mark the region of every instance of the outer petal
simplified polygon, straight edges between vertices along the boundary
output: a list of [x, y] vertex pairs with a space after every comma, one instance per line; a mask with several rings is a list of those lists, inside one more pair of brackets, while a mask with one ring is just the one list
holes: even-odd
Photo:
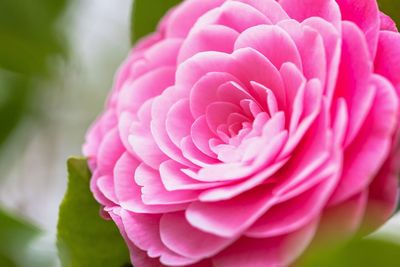
[[394, 85], [397, 91], [398, 95], [400, 95], [400, 33], [394, 32], [385, 31], [381, 31], [379, 37], [378, 49], [375, 60], [375, 69], [376, 73], [380, 74], [389, 79]]
[[250, 266], [255, 267], [278, 266], [288, 266], [303, 252], [313, 238], [316, 229], [318, 225], [318, 219], [313, 221], [298, 231], [282, 236], [266, 239], [253, 239], [244, 237], [227, 249], [218, 255], [213, 260], [215, 267], [246, 267]]

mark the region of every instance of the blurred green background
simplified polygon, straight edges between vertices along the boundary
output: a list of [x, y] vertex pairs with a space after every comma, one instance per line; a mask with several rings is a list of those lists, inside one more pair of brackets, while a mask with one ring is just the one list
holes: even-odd
[[[66, 188], [65, 159], [70, 155], [79, 155], [85, 132], [89, 124], [101, 110], [107, 93], [112, 83], [114, 72], [129, 50], [131, 33], [135, 34], [134, 40], [143, 35], [153, 28], [160, 15], [171, 5], [180, 0], [138, 0], [133, 10], [138, 14], [132, 21], [134, 26], [130, 27], [131, 0], [110, 1], [106, 0], [0, 0], [0, 266], [59, 266], [54, 245], [58, 207]], [[378, 236], [400, 241], [400, 218], [390, 221]], [[380, 0], [381, 8], [400, 22], [400, 0]], [[141, 10], [152, 9], [150, 13]]]

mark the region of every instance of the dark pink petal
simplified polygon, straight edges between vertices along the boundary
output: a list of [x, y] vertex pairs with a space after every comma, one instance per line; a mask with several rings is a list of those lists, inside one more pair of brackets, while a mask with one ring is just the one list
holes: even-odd
[[394, 32], [385, 31], [381, 31], [379, 35], [379, 39], [378, 48], [375, 60], [375, 69], [376, 73], [380, 74], [387, 78], [392, 82], [395, 87], [397, 91], [398, 95], [400, 95], [400, 40], [400, 33]]
[[389, 31], [398, 32], [398, 30], [396, 24], [392, 19], [391, 17], [387, 15], [382, 12], [380, 12], [380, 30], [383, 31]]
[[325, 209], [316, 235], [316, 242], [326, 243], [330, 244], [335, 241], [342, 241], [353, 237], [358, 230], [362, 221], [366, 208], [368, 196], [368, 191], [364, 191], [357, 194], [343, 202], [334, 206]]
[[342, 50], [342, 54], [338, 79], [336, 87], [336, 96], [345, 98], [348, 106], [349, 114], [349, 127], [346, 138], [346, 146], [351, 142], [359, 130], [371, 106], [374, 92], [373, 88], [370, 88], [369, 82], [372, 72], [372, 61], [368, 49], [364, 34], [361, 31], [354, 23], [347, 22], [343, 22], [342, 27], [343, 35]]
[[368, 201], [362, 228], [364, 232], [369, 233], [373, 231], [386, 222], [393, 213], [398, 203], [399, 191], [398, 173], [400, 168], [399, 161], [400, 154], [397, 149], [399, 145], [396, 145], [394, 150], [370, 185], [369, 188]]
[[371, 55], [374, 56], [376, 51], [378, 39], [379, 30], [380, 26], [380, 15], [377, 1], [373, 0], [337, 0], [338, 5], [339, 4], [343, 20], [351, 21], [355, 23], [364, 33], [366, 37]]
[[277, 204], [269, 210], [261, 217], [246, 231], [245, 235], [249, 237], [258, 238], [266, 238], [290, 233], [304, 226], [319, 216], [336, 184], [339, 176], [337, 175], [327, 177], [324, 181], [299, 195], [282, 203]]
[[300, 22], [308, 18], [313, 17], [320, 17], [328, 21], [333, 24], [336, 28], [340, 28], [341, 15], [340, 10], [336, 1], [332, 0], [280, 0], [279, 3], [285, 10], [291, 18], [295, 19]]
[[341, 41], [340, 36], [339, 29], [337, 29], [331, 24], [321, 18], [317, 17], [311, 17], [302, 22], [302, 24], [313, 28], [320, 34], [323, 39], [325, 48], [325, 52], [327, 61], [327, 66], [325, 95], [327, 96], [328, 106], [330, 106], [337, 80], [338, 71], [340, 62], [341, 52]]
[[318, 225], [318, 218], [298, 230], [289, 234], [272, 238], [258, 239], [248, 238], [244, 237], [222, 252], [213, 259], [215, 266], [222, 267], [246, 267], [250, 266], [255, 267], [278, 266], [289, 266], [296, 258], [300, 256], [307, 247], [311, 241]]
[[389, 153], [392, 140], [396, 125], [398, 110], [398, 100], [394, 89], [388, 81], [380, 76], [374, 75], [371, 81], [376, 90], [376, 96], [371, 109], [364, 123], [354, 140], [345, 151], [344, 158], [344, 162], [342, 178], [335, 192], [330, 201], [331, 204], [339, 203], [366, 188], [375, 176], [386, 159]]

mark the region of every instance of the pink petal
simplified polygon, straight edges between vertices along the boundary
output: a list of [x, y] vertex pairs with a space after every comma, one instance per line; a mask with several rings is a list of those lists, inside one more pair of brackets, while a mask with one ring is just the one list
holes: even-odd
[[271, 188], [267, 186], [260, 186], [232, 199], [223, 201], [206, 203], [202, 202], [195, 202], [190, 205], [186, 211], [186, 217], [191, 225], [205, 232], [217, 235], [223, 237], [233, 237], [240, 234], [252, 224], [276, 202], [276, 200], [271, 194]]
[[[270, 20], [266, 16], [256, 9], [249, 5], [242, 3], [238, 1], [226, 1], [221, 7], [218, 16], [213, 23], [217, 24], [224, 25], [233, 29], [238, 32], [242, 32], [247, 29], [254, 26], [258, 25], [267, 24], [271, 24]], [[236, 15], [240, 13], [240, 17]]]
[[189, 136], [190, 134], [191, 127], [194, 121], [193, 117], [191, 116], [189, 104], [189, 99], [182, 99], [172, 105], [170, 109], [167, 114], [166, 123], [166, 130], [168, 135], [173, 143], [178, 147], [180, 146], [180, 143], [184, 137]]
[[128, 246], [130, 253], [131, 262], [136, 266], [151, 267], [160, 267], [160, 263], [158, 259], [150, 258], [145, 251], [141, 250], [136, 246], [129, 239], [125, 231], [125, 228], [123, 224], [122, 220], [120, 216], [121, 210], [120, 208], [114, 208], [109, 211], [109, 213], [112, 219], [116, 224], [120, 232]]
[[213, 256], [230, 244], [235, 240], [228, 238], [224, 238], [203, 232], [195, 228], [188, 223], [183, 212], [177, 213], [168, 213], [163, 215], [160, 222], [160, 234], [162, 242], [171, 250], [180, 255], [198, 260]]
[[346, 146], [351, 142], [359, 130], [370, 108], [371, 102], [373, 98], [374, 90], [370, 88], [369, 81], [372, 70], [372, 62], [368, 50], [364, 35], [361, 31], [355, 24], [348, 22], [343, 22], [342, 27], [343, 35], [342, 50], [342, 54], [338, 79], [336, 89], [336, 96], [345, 98], [347, 102], [349, 113], [349, 127], [346, 138]]
[[364, 232], [370, 233], [374, 231], [388, 220], [395, 210], [398, 202], [399, 192], [399, 188], [398, 175], [400, 167], [399, 164], [399, 159], [400, 153], [398, 152], [396, 147], [392, 154], [389, 157], [377, 175], [372, 182], [369, 187], [368, 201], [362, 228]]
[[289, 17], [286, 13], [282, 8], [281, 5], [274, 0], [236, 0], [234, 1], [239, 1], [247, 4], [250, 5], [258, 10], [262, 13], [274, 24], [275, 24], [280, 21], [283, 20], [289, 19]]
[[211, 72], [213, 73], [208, 73], [198, 81], [190, 91], [190, 108], [193, 115], [196, 118], [205, 114], [208, 105], [218, 100], [218, 94], [217, 96], [218, 89], [221, 85], [232, 81], [239, 82], [235, 77], [228, 73], [220, 72]]
[[[160, 150], [166, 155], [170, 158], [180, 163], [184, 164], [188, 166], [193, 166], [189, 161], [184, 158], [180, 150], [171, 140], [166, 130], [166, 124], [167, 114], [171, 106], [178, 101], [183, 98], [183, 92], [174, 87], [169, 87], [159, 96], [154, 99], [151, 110], [151, 121], [150, 125], [151, 131], [152, 136], [159, 150]], [[165, 158], [163, 161], [168, 159]]]
[[119, 95], [118, 112], [126, 111], [127, 110], [135, 113], [145, 101], [153, 97], [158, 95], [168, 87], [174, 83], [175, 71], [175, 67], [160, 67], [148, 72], [130, 84], [126, 84]]
[[378, 5], [377, 1], [369, 0], [337, 0], [338, 5], [339, 4], [343, 20], [351, 21], [355, 23], [364, 33], [367, 39], [369, 50], [372, 56], [375, 55], [376, 50], [377, 46], [380, 23], [380, 17]]
[[215, 154], [210, 148], [209, 144], [209, 140], [216, 137], [214, 133], [210, 130], [205, 117], [204, 115], [196, 119], [196, 121], [192, 124], [191, 133], [191, 137], [196, 147], [203, 153], [211, 157], [215, 158]]
[[335, 0], [331, 0], [280, 0], [279, 3], [285, 10], [291, 18], [295, 19], [300, 22], [308, 18], [313, 17], [320, 17], [328, 21], [333, 24], [336, 28], [340, 28], [341, 14], [338, 6]]
[[255, 267], [278, 266], [288, 266], [298, 257], [302, 254], [311, 241], [318, 225], [318, 218], [297, 231], [293, 232], [289, 234], [272, 238], [260, 239], [255, 239], [243, 237], [238, 241], [218, 255], [213, 259], [214, 265], [221, 267], [246, 267], [250, 266]]
[[136, 182], [139, 186], [142, 186], [141, 191], [141, 197], [144, 204], [149, 205], [166, 205], [188, 203], [197, 200], [198, 192], [191, 190], [181, 190], [174, 192], [167, 191], [162, 182], [158, 171], [156, 171], [141, 163], [136, 169], [134, 177]]
[[234, 43], [238, 35], [236, 31], [228, 27], [220, 25], [211, 25], [202, 27], [197, 30], [192, 31], [189, 35], [185, 40], [180, 50], [178, 58], [179, 64], [197, 53], [204, 51], [218, 51], [227, 53], [231, 53], [233, 50]]
[[[383, 31], [389, 31], [398, 32], [398, 30], [395, 22], [393, 21], [391, 17], [387, 15], [382, 12], [380, 12], [380, 30]], [[378, 49], [379, 51], [379, 48]]]
[[400, 95], [400, 40], [400, 34], [395, 32], [381, 31], [379, 37], [378, 49], [375, 60], [375, 69], [376, 73], [380, 74], [389, 79], [394, 85], [397, 91], [398, 95]]
[[179, 8], [174, 11], [170, 16], [166, 26], [167, 27], [166, 31], [169, 38], [174, 37], [186, 37], [192, 27], [200, 16], [201, 16], [209, 10], [219, 6], [225, 1], [223, 0], [195, 0], [193, 1], [186, 1], [181, 4]]
[[224, 184], [216, 182], [214, 183], [210, 182], [204, 183], [199, 183], [199, 181], [195, 180], [188, 176], [184, 173], [182, 171], [183, 166], [171, 160], [162, 163], [160, 167], [160, 173], [161, 179], [166, 189], [170, 191], [181, 190], [197, 190], [204, 189], [217, 186]]
[[342, 241], [353, 237], [358, 230], [362, 221], [366, 207], [368, 195], [368, 191], [364, 191], [339, 204], [326, 209], [323, 214], [316, 236], [315, 242], [318, 244], [321, 242], [331, 244], [336, 241]]
[[127, 153], [124, 153], [118, 161], [115, 167], [114, 172], [114, 177], [115, 193], [121, 207], [125, 210], [134, 212], [139, 213], [161, 213], [173, 211], [182, 210], [187, 206], [186, 204], [172, 205], [144, 205], [144, 204], [141, 198], [141, 189], [136, 183], [134, 179], [134, 175], [137, 167], [139, 166], [140, 162]]
[[331, 192], [333, 191], [338, 179], [337, 174], [336, 177], [327, 177], [326, 180], [297, 196], [282, 203], [277, 204], [268, 211], [254, 223], [246, 233], [245, 236], [256, 238], [264, 238], [276, 236], [289, 233], [297, 230], [318, 217], [321, 211], [325, 205]]
[[[301, 58], [294, 42], [291, 38], [288, 33], [287, 33], [279, 27], [274, 25], [260, 25], [248, 29], [240, 34], [235, 44], [235, 50], [242, 48], [252, 48], [263, 54], [275, 67], [279, 69], [284, 62], [292, 62], [300, 68], [302, 67]], [[267, 87], [272, 88], [266, 85]]]
[[344, 158], [344, 162], [342, 178], [335, 192], [330, 201], [331, 204], [339, 203], [365, 189], [372, 180], [383, 164], [389, 153], [393, 135], [397, 124], [398, 100], [393, 87], [388, 81], [378, 75], [374, 75], [372, 79], [373, 84], [376, 88], [377, 92], [372, 108], [354, 141], [349, 146], [345, 151]]
[[124, 152], [124, 148], [121, 142], [119, 135], [118, 129], [114, 128], [109, 131], [103, 138], [98, 150], [97, 159], [98, 169], [101, 174], [112, 174], [114, 166], [116, 162], [122, 154]]
[[320, 35], [323, 39], [324, 43], [327, 62], [326, 84], [325, 95], [327, 96], [328, 106], [330, 105], [334, 92], [337, 80], [338, 71], [340, 62], [341, 52], [341, 40], [339, 30], [341, 29], [337, 29], [331, 24], [321, 18], [317, 17], [311, 17], [302, 22], [302, 24], [310, 27], [316, 30]]
[[303, 73], [307, 79], [318, 78], [324, 87], [326, 77], [327, 69], [327, 62], [323, 40], [320, 34], [315, 30], [310, 27], [304, 26], [297, 22], [293, 20], [287, 20], [277, 24], [284, 29], [289, 34], [296, 44], [298, 50], [300, 54], [302, 61]]

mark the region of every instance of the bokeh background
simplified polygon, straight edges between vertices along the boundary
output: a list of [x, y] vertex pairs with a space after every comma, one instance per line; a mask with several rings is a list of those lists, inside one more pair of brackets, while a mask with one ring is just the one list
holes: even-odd
[[[55, 245], [55, 241], [58, 207], [66, 188], [66, 173], [65, 160], [72, 155], [80, 155], [86, 129], [102, 109], [105, 98], [112, 84], [114, 74], [120, 63], [127, 54], [130, 46], [130, 13], [132, 0], [120, 0], [116, 1], [104, 0], [0, 0], [0, 266], [2, 266], [2, 249], [7, 251], [10, 242], [7, 236], [8, 230], [2, 230], [6, 225], [6, 218], [21, 223], [22, 227], [32, 227], [33, 231], [42, 230], [30, 238], [26, 254], [41, 255], [41, 259], [37, 266], [59, 266]], [[374, 235], [380, 238], [388, 238], [400, 243], [400, 214], [390, 221]], [[382, 7], [393, 16], [399, 16], [400, 8], [400, 0], [381, 0]], [[27, 266], [35, 266], [31, 263]]]

